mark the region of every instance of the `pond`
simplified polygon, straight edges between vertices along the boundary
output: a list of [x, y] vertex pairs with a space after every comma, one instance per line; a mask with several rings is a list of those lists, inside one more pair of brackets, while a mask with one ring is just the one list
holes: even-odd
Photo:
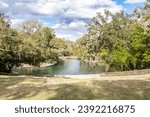
[[36, 67], [32, 68], [20, 68], [14, 71], [17, 72], [20, 74], [27, 75], [72, 75], [89, 74], [97, 74], [101, 73], [105, 71], [105, 67], [103, 66], [96, 65], [91, 63], [84, 62], [79, 59], [65, 59], [64, 61], [57, 64], [53, 66], [49, 67], [40, 68]]

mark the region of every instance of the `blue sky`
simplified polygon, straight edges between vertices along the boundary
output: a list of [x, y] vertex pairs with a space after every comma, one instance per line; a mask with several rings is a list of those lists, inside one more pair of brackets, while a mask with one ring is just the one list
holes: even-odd
[[103, 13], [104, 9], [111, 11], [112, 13], [116, 13], [122, 11], [120, 10], [125, 10], [125, 12], [130, 13], [132, 13], [135, 8], [140, 5], [142, 5], [147, 1], [145, 0], [0, 0], [0, 12], [5, 14], [9, 16], [12, 20], [12, 24], [14, 27], [16, 26], [23, 21], [29, 19], [33, 19], [41, 21], [46, 26], [48, 26], [54, 29], [58, 37], [59, 37], [71, 40], [75, 40], [83, 35], [86, 31], [86, 23], [90, 21], [92, 17], [94, 17], [98, 11]]

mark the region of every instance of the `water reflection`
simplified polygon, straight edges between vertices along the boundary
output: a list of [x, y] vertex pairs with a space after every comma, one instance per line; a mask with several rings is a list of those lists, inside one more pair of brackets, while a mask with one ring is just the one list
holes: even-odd
[[56, 65], [50, 67], [42, 68], [36, 68], [38, 67], [32, 68], [21, 68], [14, 71], [18, 72], [19, 74], [30, 75], [70, 75], [87, 74], [95, 74], [100, 73], [105, 71], [105, 67], [104, 66], [100, 66], [98, 65], [85, 62], [83, 62], [78, 59], [66, 59], [66, 60]]

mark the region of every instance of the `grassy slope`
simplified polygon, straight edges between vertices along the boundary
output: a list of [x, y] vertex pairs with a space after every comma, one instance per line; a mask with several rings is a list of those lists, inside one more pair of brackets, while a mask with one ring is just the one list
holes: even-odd
[[65, 99], [63, 100], [70, 99], [120, 99], [150, 99], [150, 79], [144, 80], [82, 80], [72, 79], [52, 78], [31, 78], [15, 77], [11, 77], [1, 76], [0, 79], [0, 99]]

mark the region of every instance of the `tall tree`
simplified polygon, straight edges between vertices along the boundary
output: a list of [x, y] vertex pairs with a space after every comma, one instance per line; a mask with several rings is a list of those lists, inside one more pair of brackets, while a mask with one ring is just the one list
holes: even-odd
[[11, 29], [9, 20], [4, 16], [6, 15], [0, 14], [0, 72], [11, 72], [12, 68], [15, 66], [19, 66], [21, 62], [20, 57], [20, 45], [22, 41], [21, 40], [18, 35], [17, 31], [16, 31], [13, 29]]
[[108, 66], [107, 71], [111, 65], [112, 66], [119, 70], [139, 69], [150, 68], [150, 32], [150, 22], [149, 18], [150, 14], [150, 5], [149, 0], [148, 1], [144, 7], [139, 7], [135, 10], [133, 14], [129, 15], [122, 12], [114, 14], [108, 11], [105, 11], [103, 15], [101, 13], [97, 13], [97, 16], [94, 17], [91, 22], [88, 26], [88, 30], [87, 32], [78, 42], [81, 48], [85, 48], [83, 54], [81, 54], [82, 58], [86, 59], [90, 61], [97, 61], [104, 62]]

